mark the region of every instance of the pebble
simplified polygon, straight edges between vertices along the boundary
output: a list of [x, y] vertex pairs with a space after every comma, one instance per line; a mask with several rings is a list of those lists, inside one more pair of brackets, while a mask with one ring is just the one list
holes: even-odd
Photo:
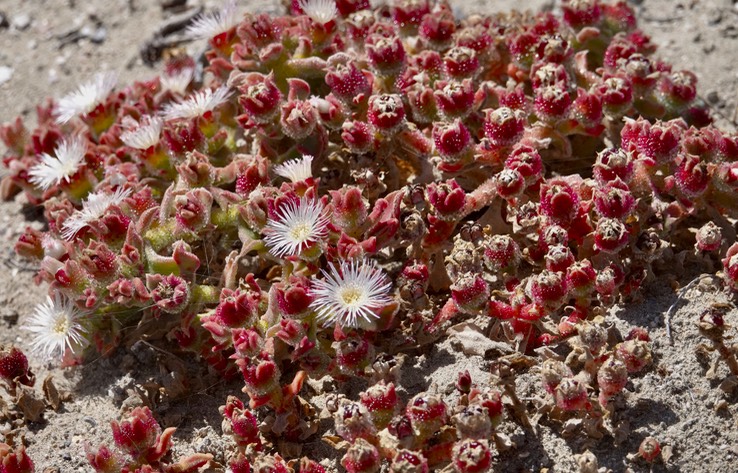
[[0, 28], [6, 28], [10, 26], [8, 19], [7, 14], [4, 12], [0, 11]]
[[706, 97], [707, 101], [711, 104], [717, 104], [720, 100], [720, 98], [718, 92], [714, 90], [713, 90], [709, 92], [708, 93]]
[[97, 425], [97, 421], [93, 418], [89, 416], [85, 416], [84, 418], [83, 416], [83, 421], [89, 424], [94, 427]]
[[21, 13], [14, 16], [12, 20], [12, 24], [15, 29], [21, 31], [25, 30], [30, 26], [31, 20], [31, 16], [26, 13]]
[[6, 66], [0, 66], [0, 85], [1, 85], [10, 80], [13, 74], [14, 70], [13, 68]]

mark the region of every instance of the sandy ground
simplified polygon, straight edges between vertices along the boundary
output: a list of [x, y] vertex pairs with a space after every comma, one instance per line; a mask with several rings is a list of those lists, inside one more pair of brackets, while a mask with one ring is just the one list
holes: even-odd
[[[728, 372], [721, 367], [710, 380], [706, 375], [709, 367], [694, 352], [702, 341], [693, 322], [709, 304], [726, 299], [722, 294], [697, 289], [687, 292], [673, 316], [674, 345], [668, 343], [662, 314], [678, 299], [669, 287], [657, 285], [648, 289], [643, 302], [612, 310], [607, 320], [624, 333], [631, 326], [648, 326], [654, 343], [655, 367], [629, 383], [612, 420], [620, 432], [594, 443], [584, 435], [561, 436], [559, 425], [543, 422], [536, 431], [525, 431], [509, 421], [502, 428], [518, 447], [501, 459], [506, 471], [576, 472], [575, 455], [591, 448], [604, 468], [614, 471], [650, 471], [647, 465], [626, 460], [646, 435], [655, 436], [674, 453], [668, 463], [654, 465], [653, 471], [690, 472], [736, 472], [738, 461], [738, 399], [719, 388]], [[100, 69], [119, 70], [121, 83], [152, 76], [157, 72], [140, 61], [139, 49], [172, 14], [154, 0], [2, 0], [0, 10], [9, 25], [0, 27], [0, 122], [20, 115], [31, 118], [34, 105], [46, 96], [63, 96]], [[40, 382], [49, 373], [62, 390], [73, 391], [73, 397], [56, 412], [46, 411], [43, 422], [29, 425], [26, 438], [38, 472], [90, 471], [82, 452], [85, 441], [94, 444], [110, 439], [109, 423], [132, 390], [142, 389], [149, 383], [172, 383], [169, 373], [155, 367], [180, 362], [176, 357], [143, 344], [129, 351], [96, 360], [83, 367], [61, 370], [45, 366], [43, 360], [31, 360]], [[719, 125], [732, 130], [738, 97], [738, 72], [734, 69], [738, 44], [738, 9], [732, 0], [644, 0], [636, 2], [641, 26], [660, 47], [658, 55], [678, 67], [692, 69], [700, 78], [700, 95], [713, 106]], [[45, 296], [45, 289], [33, 285], [33, 269], [12, 255], [13, 244], [26, 225], [42, 227], [38, 213], [20, 199], [0, 205], [0, 343], [24, 343], [25, 338], [17, 323]], [[200, 372], [200, 368], [188, 366], [188, 379], [193, 380], [185, 397], [162, 400], [155, 409], [165, 426], [178, 426], [176, 450], [221, 453], [224, 445], [217, 408], [229, 393], [239, 393], [240, 384], [227, 385]], [[448, 390], [459, 370], [468, 369], [479, 383], [488, 378], [489, 360], [461, 353], [450, 338], [423, 354], [409, 358], [401, 382], [406, 396], [428, 388], [432, 379], [440, 391]], [[512, 1], [451, 2], [463, 13], [552, 6], [553, 2], [538, 0]], [[532, 398], [540, 389], [532, 373], [516, 380], [519, 397]], [[335, 455], [317, 439], [306, 443], [303, 450], [330, 463]], [[244, 10], [279, 11], [275, 2], [240, 2]], [[735, 310], [728, 314], [726, 324], [738, 327], [738, 314]], [[217, 2], [189, 2], [192, 7], [213, 7]], [[312, 399], [320, 407], [323, 395]], [[363, 385], [348, 387], [358, 392]], [[0, 423], [0, 433], [8, 427]]]

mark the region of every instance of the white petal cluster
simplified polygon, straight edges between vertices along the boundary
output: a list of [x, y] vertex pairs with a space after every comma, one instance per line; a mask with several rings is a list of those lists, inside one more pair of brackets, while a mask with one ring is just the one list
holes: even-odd
[[331, 21], [337, 17], [338, 11], [335, 0], [300, 0], [299, 5], [305, 13], [308, 16], [317, 23], [321, 24], [325, 24]]
[[68, 182], [72, 176], [76, 173], [83, 162], [86, 150], [86, 145], [84, 139], [78, 136], [73, 136], [72, 138], [62, 141], [56, 148], [54, 152], [54, 156], [44, 153], [40, 156], [41, 162], [34, 166], [29, 170], [30, 182], [42, 190], [46, 190], [63, 181]]
[[276, 174], [289, 180], [294, 183], [304, 181], [312, 177], [312, 171], [311, 166], [314, 158], [310, 155], [304, 155], [300, 158], [287, 161], [275, 168], [275, 172]]
[[98, 73], [93, 80], [80, 86], [77, 90], [60, 99], [57, 104], [56, 110], [57, 122], [61, 124], [68, 122], [77, 116], [91, 112], [110, 95], [117, 82], [117, 74], [113, 72], [106, 72], [104, 73]]
[[168, 104], [163, 108], [162, 113], [163, 117], [167, 120], [182, 119], [190, 119], [202, 116], [207, 112], [211, 112], [226, 102], [227, 102], [231, 95], [231, 91], [228, 87], [224, 85], [214, 91], [211, 89], [206, 89], [198, 92], [183, 101]]
[[365, 259], [359, 260], [344, 261], [337, 267], [331, 263], [330, 272], [322, 271], [324, 278], [313, 281], [312, 290], [314, 300], [311, 306], [317, 313], [317, 320], [326, 326], [333, 325], [350, 328], [359, 327], [362, 321], [369, 323], [378, 318], [377, 312], [392, 301], [390, 294], [392, 284], [383, 272], [371, 261]]
[[193, 78], [195, 72], [193, 68], [188, 67], [180, 70], [170, 75], [165, 74], [161, 76], [160, 80], [163, 89], [181, 95], [185, 95], [186, 90]]
[[91, 193], [83, 203], [82, 209], [74, 212], [64, 223], [62, 233], [62, 237], [70, 241], [80, 230], [96, 220], [100, 219], [111, 206], [119, 206], [131, 193], [130, 189], [119, 188], [111, 194], [101, 192]]
[[161, 130], [163, 125], [162, 119], [158, 117], [153, 117], [146, 115], [138, 122], [133, 122], [128, 130], [121, 133], [120, 138], [129, 147], [141, 150], [145, 150], [159, 143]]
[[84, 313], [77, 308], [71, 300], [67, 299], [59, 293], [55, 293], [53, 298], [48, 296], [46, 302], [39, 304], [22, 328], [30, 332], [33, 337], [31, 344], [32, 350], [41, 357], [50, 358], [62, 358], [67, 350], [74, 354], [78, 353], [86, 344], [85, 335], [87, 331], [80, 323]]
[[187, 28], [186, 33], [190, 38], [197, 39], [211, 39], [218, 35], [228, 31], [238, 25], [239, 21], [234, 0], [229, 0], [221, 9], [215, 12], [209, 12], [202, 15], [195, 19], [191, 25]]
[[298, 201], [289, 202], [281, 207], [278, 211], [278, 218], [268, 220], [264, 230], [264, 240], [273, 255], [279, 257], [300, 255], [300, 252], [324, 238], [327, 233], [328, 216], [324, 212], [324, 205], [318, 200], [303, 198]]

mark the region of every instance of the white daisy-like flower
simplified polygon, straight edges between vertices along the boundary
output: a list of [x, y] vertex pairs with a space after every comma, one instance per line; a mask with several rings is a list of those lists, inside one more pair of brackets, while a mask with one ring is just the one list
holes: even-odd
[[304, 13], [317, 23], [321, 24], [325, 24], [331, 21], [337, 17], [338, 11], [335, 0], [300, 0], [299, 4]]
[[215, 12], [209, 12], [202, 15], [195, 19], [191, 25], [187, 27], [186, 32], [187, 36], [194, 39], [210, 39], [223, 33], [238, 25], [239, 19], [236, 9], [236, 4], [234, 0], [229, 0], [221, 9]]
[[154, 146], [159, 143], [161, 130], [163, 125], [163, 120], [158, 117], [153, 117], [146, 115], [138, 122], [133, 121], [129, 129], [120, 135], [121, 140], [129, 147], [141, 150], [145, 150]]
[[101, 192], [91, 193], [83, 203], [81, 210], [76, 210], [64, 223], [62, 233], [62, 237], [70, 241], [79, 231], [93, 222], [101, 218], [110, 207], [120, 205], [131, 193], [131, 189], [125, 189], [119, 188], [111, 194]]
[[180, 95], [185, 95], [186, 90], [193, 78], [195, 72], [193, 68], [184, 68], [171, 75], [163, 74], [160, 79], [163, 90], [164, 89]]
[[304, 181], [312, 177], [311, 165], [314, 158], [310, 155], [304, 155], [300, 158], [287, 161], [278, 166], [274, 170], [276, 174], [289, 180], [294, 183]]
[[318, 200], [314, 200], [303, 197], [298, 202], [292, 201], [283, 205], [278, 211], [278, 220], [268, 220], [264, 230], [264, 240], [271, 253], [277, 257], [296, 256], [326, 236], [329, 219], [325, 214], [323, 204]]
[[75, 174], [83, 163], [86, 150], [86, 145], [84, 140], [79, 136], [75, 136], [70, 139], [62, 141], [55, 149], [54, 156], [44, 153], [41, 156], [41, 162], [33, 167], [29, 170], [30, 182], [41, 189], [46, 190], [62, 181], [69, 182], [70, 178]]
[[214, 91], [211, 89], [206, 89], [198, 92], [183, 101], [168, 104], [163, 108], [162, 113], [165, 119], [170, 120], [182, 118], [189, 119], [202, 116], [208, 112], [211, 112], [226, 102], [227, 102], [231, 95], [231, 91], [228, 86], [224, 85]]
[[117, 74], [113, 72], [106, 72], [104, 73], [98, 73], [93, 80], [80, 86], [77, 90], [67, 95], [59, 100], [56, 108], [57, 122], [61, 124], [65, 123], [77, 116], [91, 112], [111, 93], [117, 82]]
[[325, 278], [313, 281], [312, 288], [314, 300], [310, 306], [317, 312], [317, 320], [325, 326], [337, 324], [342, 327], [354, 328], [359, 326], [362, 320], [369, 323], [378, 318], [377, 312], [392, 301], [390, 294], [392, 284], [380, 268], [368, 260], [359, 260], [344, 261], [337, 267], [331, 264], [329, 272], [321, 270]]
[[81, 319], [85, 314], [76, 307], [73, 302], [57, 292], [53, 298], [48, 296], [46, 302], [39, 304], [22, 328], [34, 334], [31, 344], [32, 350], [40, 356], [47, 358], [62, 358], [67, 350], [74, 354], [80, 351], [85, 346], [87, 341], [85, 337], [87, 330], [81, 325]]

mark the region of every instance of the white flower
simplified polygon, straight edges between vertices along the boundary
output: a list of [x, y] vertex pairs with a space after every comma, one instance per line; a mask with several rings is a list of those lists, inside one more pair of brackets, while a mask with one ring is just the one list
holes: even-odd
[[391, 302], [390, 292], [391, 283], [382, 271], [374, 263], [365, 259], [360, 261], [355, 260], [342, 262], [338, 268], [331, 263], [331, 273], [321, 270], [325, 279], [313, 281], [312, 291], [315, 298], [311, 306], [317, 313], [317, 320], [325, 325], [337, 324], [342, 327], [359, 327], [361, 320], [370, 323], [379, 316], [375, 313]]
[[295, 256], [327, 235], [328, 216], [324, 214], [323, 204], [318, 200], [307, 199], [303, 197], [297, 202], [292, 201], [278, 208], [279, 220], [269, 220], [264, 230], [264, 241], [274, 256], [283, 257], [287, 255]]
[[145, 150], [154, 146], [159, 143], [161, 130], [163, 125], [162, 119], [158, 117], [153, 117], [146, 115], [142, 117], [140, 122], [131, 121], [129, 129], [120, 135], [121, 140], [129, 147], [141, 150]]
[[211, 39], [218, 35], [228, 31], [239, 23], [239, 19], [237, 14], [235, 1], [229, 0], [219, 11], [206, 13], [196, 18], [190, 26], [186, 29], [186, 34], [193, 39]]
[[171, 120], [180, 118], [189, 119], [199, 117], [214, 110], [226, 102], [230, 97], [231, 93], [230, 88], [224, 85], [214, 91], [211, 89], [207, 89], [198, 92], [187, 99], [179, 102], [167, 104], [163, 109], [162, 114], [166, 120]]
[[163, 89], [182, 95], [184, 95], [194, 75], [194, 69], [188, 67], [180, 70], [171, 75], [163, 74], [160, 80]]
[[75, 174], [83, 163], [86, 150], [86, 145], [82, 137], [75, 136], [70, 139], [62, 141], [55, 149], [54, 156], [44, 153], [41, 156], [41, 162], [30, 169], [30, 182], [41, 189], [46, 190], [53, 186], [64, 181], [69, 182], [70, 178]]
[[338, 14], [338, 12], [335, 0], [299, 0], [299, 5], [304, 12], [308, 16], [317, 23], [321, 24], [325, 24], [335, 19]]
[[65, 221], [63, 226], [62, 237], [70, 241], [80, 230], [103, 216], [110, 206], [116, 206], [121, 204], [131, 193], [131, 189], [126, 189], [118, 188], [114, 193], [108, 194], [101, 192], [91, 193], [83, 203], [82, 209], [76, 211]]
[[300, 158], [287, 161], [275, 168], [275, 172], [276, 174], [289, 180], [294, 183], [304, 181], [312, 177], [311, 165], [314, 158], [310, 155], [304, 155]]
[[53, 299], [48, 295], [46, 302], [38, 305], [32, 315], [22, 328], [32, 333], [33, 337], [31, 344], [32, 350], [40, 356], [48, 358], [61, 358], [67, 350], [74, 354], [86, 345], [85, 335], [87, 331], [81, 324], [80, 320], [84, 314], [71, 301], [57, 292]]
[[66, 123], [76, 116], [88, 113], [92, 111], [111, 93], [115, 86], [117, 81], [117, 74], [113, 72], [107, 72], [105, 73], [98, 73], [93, 80], [80, 86], [77, 90], [67, 95], [59, 100], [56, 108], [57, 122], [61, 124]]

